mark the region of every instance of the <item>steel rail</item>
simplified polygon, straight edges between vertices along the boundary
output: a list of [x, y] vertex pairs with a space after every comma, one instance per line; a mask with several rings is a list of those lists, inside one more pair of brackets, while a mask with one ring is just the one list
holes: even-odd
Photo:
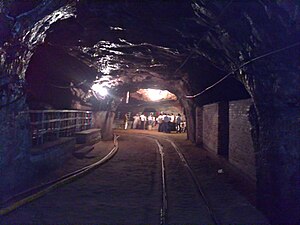
[[165, 167], [164, 156], [163, 147], [157, 139], [155, 141], [158, 147], [161, 158], [161, 169], [162, 187], [162, 203], [160, 217], [160, 224], [163, 225], [167, 224], [167, 215], [168, 205], [167, 198], [166, 181], [166, 171]]
[[186, 159], [178, 146], [171, 140], [167, 138], [163, 137], [158, 137], [153, 135], [153, 136], [145, 134], [140, 134], [138, 135], [154, 139], [156, 142], [157, 144], [158, 142], [160, 147], [161, 145], [158, 138], [159, 138], [166, 141], [170, 143], [179, 157], [184, 166], [187, 170], [189, 173], [196, 188], [198, 193], [203, 200], [207, 210], [211, 218], [215, 225], [221, 224], [216, 217], [212, 209], [211, 205], [208, 200], [200, 182], [199, 181], [199, 180], [193, 171], [193, 170]]
[[[160, 225], [164, 225], [168, 224], [167, 220], [168, 214], [168, 210], [167, 191], [166, 174], [165, 161], [164, 156], [163, 147], [159, 141], [159, 140], [152, 136], [148, 135], [140, 135], [142, 136], [150, 139], [154, 139], [154, 140], [158, 147], [158, 151], [160, 155], [161, 167], [161, 176], [162, 184], [161, 188], [162, 194], [161, 200], [160, 219]], [[132, 136], [134, 134], [127, 134], [125, 135], [130, 135]]]
[[166, 140], [171, 144], [177, 153], [181, 161], [184, 165], [184, 166], [188, 171], [192, 179], [195, 186], [196, 186], [197, 190], [204, 202], [206, 206], [208, 212], [211, 218], [214, 222], [214, 224], [220, 224], [217, 219], [213, 212], [212, 208], [203, 190], [202, 186], [199, 181], [197, 177], [187, 161], [180, 149], [174, 142], [169, 139], [164, 139]]
[[109, 161], [117, 152], [119, 148], [118, 139], [120, 136], [114, 135], [114, 146], [109, 153], [98, 161], [66, 175], [53, 181], [48, 182], [48, 183], [37, 186], [21, 193], [16, 195], [11, 198], [6, 200], [4, 204], [24, 196], [27, 196], [20, 200], [16, 201], [9, 205], [0, 209], [0, 217], [8, 214], [20, 207], [37, 199], [43, 196], [57, 188], [74, 181], [88, 174], [97, 168], [101, 165]]

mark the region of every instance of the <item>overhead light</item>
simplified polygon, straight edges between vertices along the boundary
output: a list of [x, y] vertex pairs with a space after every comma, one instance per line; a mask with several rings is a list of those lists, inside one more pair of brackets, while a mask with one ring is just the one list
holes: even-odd
[[126, 98], [126, 104], [128, 104], [129, 103], [130, 93], [131, 92], [127, 91]]
[[95, 97], [98, 99], [100, 99], [98, 98], [102, 99], [106, 96], [108, 95], [108, 91], [107, 88], [98, 83], [94, 83], [96, 84], [93, 84], [91, 88]]
[[132, 93], [130, 97], [131, 97], [145, 101], [156, 101], [173, 100], [177, 100], [177, 97], [172, 93], [167, 90], [163, 90], [154, 88], [152, 89], [140, 89], [133, 93]]
[[151, 101], [156, 101], [160, 100], [164, 98], [164, 95], [162, 94], [162, 90], [154, 89], [147, 89], [148, 95]]

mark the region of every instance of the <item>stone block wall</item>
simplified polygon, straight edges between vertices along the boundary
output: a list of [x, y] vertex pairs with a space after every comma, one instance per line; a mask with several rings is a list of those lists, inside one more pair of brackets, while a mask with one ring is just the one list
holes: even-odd
[[197, 145], [202, 145], [203, 143], [203, 108], [201, 107], [197, 107], [196, 110], [196, 130], [195, 141]]
[[244, 172], [254, 179], [256, 178], [255, 155], [253, 144], [251, 136], [251, 130], [250, 123], [248, 118], [248, 114], [249, 108], [251, 104], [251, 99], [235, 101], [229, 102], [229, 151], [230, 149], [229, 156], [229, 161]]
[[203, 106], [203, 125], [202, 123], [203, 129], [203, 135], [202, 133], [203, 139], [203, 146], [209, 150], [214, 151], [212, 152], [218, 153], [218, 121], [219, 117], [218, 110], [218, 104], [209, 104], [211, 105], [207, 105]]
[[31, 150], [30, 160], [36, 169], [41, 170], [48, 170], [55, 169], [63, 165], [65, 162], [70, 156], [74, 150], [76, 142], [76, 139], [72, 137], [63, 137], [55, 141], [45, 143], [42, 145], [36, 146], [33, 148]]
[[241, 100], [228, 102], [221, 102], [203, 106], [196, 109], [196, 144], [202, 145], [206, 149], [224, 157], [228, 159], [231, 164], [232, 164], [250, 177], [255, 180], [256, 178], [255, 154], [251, 135], [250, 124], [248, 118], [248, 113], [251, 103], [250, 98], [245, 100]]

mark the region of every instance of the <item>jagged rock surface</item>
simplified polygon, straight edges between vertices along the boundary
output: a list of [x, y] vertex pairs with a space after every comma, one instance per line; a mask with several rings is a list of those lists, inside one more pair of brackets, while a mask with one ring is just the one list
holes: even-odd
[[[26, 76], [35, 78], [39, 73], [34, 71], [34, 64], [43, 59], [31, 59], [38, 46], [43, 45], [43, 49], [54, 52], [49, 59], [57, 57], [61, 62], [72, 57], [75, 72], [77, 68], [90, 67], [100, 75], [110, 75], [108, 81], [117, 100], [126, 91], [146, 87], [166, 88], [177, 95], [189, 118], [189, 139], [194, 140], [194, 107], [208, 102], [248, 97], [248, 92], [255, 103], [251, 114], [254, 138], [257, 154], [259, 202], [273, 220], [279, 223], [283, 222], [299, 223], [300, 199], [299, 186], [300, 174], [299, 129], [300, 87], [299, 68], [299, 44], [300, 30], [299, 1], [210, 1], [204, 0], [165, 2], [155, 1], [141, 3], [126, 1], [112, 3], [93, 1], [44, 0], [38, 5], [35, 0], [24, 3], [17, 1], [1, 1], [0, 24], [0, 85], [1, 129], [0, 168], [6, 165], [9, 158], [15, 160], [21, 151], [25, 156], [29, 145], [25, 140], [29, 129], [22, 125], [22, 134], [11, 137], [16, 126], [11, 126], [12, 123], [22, 124], [29, 118], [20, 118], [19, 113], [27, 108], [24, 98]], [[86, 87], [92, 83], [94, 75], [76, 75], [63, 81], [72, 98], [75, 94], [83, 102], [87, 102]], [[184, 97], [200, 92], [227, 74], [228, 78], [213, 89], [192, 100]], [[119, 101], [109, 98], [98, 110], [111, 110], [107, 103]], [[56, 73], [64, 75], [65, 64], [56, 65]], [[63, 53], [55, 57], [55, 48]], [[28, 66], [33, 69], [26, 72]], [[12, 149], [11, 146], [20, 146]]]

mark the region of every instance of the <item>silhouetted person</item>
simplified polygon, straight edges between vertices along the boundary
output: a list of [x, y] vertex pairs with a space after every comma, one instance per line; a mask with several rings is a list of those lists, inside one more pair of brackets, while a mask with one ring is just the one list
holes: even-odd
[[135, 114], [137, 115], [133, 116], [134, 121], [133, 122], [133, 129], [138, 129], [140, 121], [140, 118], [139, 114]]
[[182, 122], [181, 116], [179, 113], [176, 117], [175, 121], [176, 123], [176, 133], [181, 133], [181, 120]]
[[175, 116], [172, 112], [170, 116], [170, 120], [169, 127], [170, 131], [175, 131], [176, 129]]
[[124, 128], [125, 130], [129, 128], [128, 127], [129, 115], [126, 113], [124, 117], [124, 125], [125, 123]]
[[141, 129], [144, 130], [145, 129], [145, 125], [147, 120], [147, 117], [142, 113], [140, 117], [141, 125]]
[[169, 115], [165, 114], [164, 113], [163, 119], [163, 123], [162, 127], [163, 126], [162, 130], [164, 131], [162, 132], [169, 133], [170, 133], [170, 121], [171, 119]]
[[163, 116], [161, 112], [160, 114], [157, 118], [156, 120], [158, 124], [158, 132], [162, 132], [163, 131], [162, 128], [163, 124], [162, 126], [163, 122]]
[[154, 118], [153, 113], [149, 113], [151, 114], [148, 116], [148, 130], [151, 130], [153, 128], [155, 121], [155, 116]]

